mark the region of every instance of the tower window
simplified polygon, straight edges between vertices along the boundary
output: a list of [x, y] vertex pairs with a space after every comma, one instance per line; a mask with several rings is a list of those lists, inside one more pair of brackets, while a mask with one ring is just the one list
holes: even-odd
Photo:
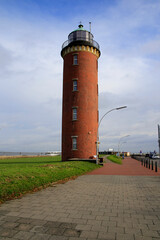
[[72, 150], [77, 150], [77, 135], [76, 137], [72, 137]]
[[77, 120], [77, 108], [74, 107], [72, 110], [72, 115], [73, 113], [72, 118], [73, 120]]
[[77, 80], [73, 80], [73, 91], [77, 91], [78, 89], [77, 84]]
[[73, 65], [78, 65], [78, 55], [76, 54], [74, 55], [73, 56]]

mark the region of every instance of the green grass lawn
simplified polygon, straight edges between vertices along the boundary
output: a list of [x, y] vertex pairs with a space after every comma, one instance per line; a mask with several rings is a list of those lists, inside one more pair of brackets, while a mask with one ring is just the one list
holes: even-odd
[[105, 157], [107, 155], [105, 154], [99, 154], [99, 157]]
[[0, 202], [14, 198], [22, 195], [27, 192], [44, 187], [51, 185], [51, 183], [69, 178], [80, 175], [93, 170], [101, 166], [92, 163], [76, 161], [71, 162], [61, 162], [61, 156], [52, 157], [48, 156], [46, 157], [18, 158], [4, 159], [0, 159]]
[[111, 155], [107, 156], [107, 158], [108, 159], [113, 162], [118, 164], [122, 164], [122, 158], [118, 157], [115, 155]]

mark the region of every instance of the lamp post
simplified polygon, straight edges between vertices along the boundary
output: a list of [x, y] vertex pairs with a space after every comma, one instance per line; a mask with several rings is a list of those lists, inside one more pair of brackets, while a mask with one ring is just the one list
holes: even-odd
[[158, 139], [159, 151], [159, 156], [160, 154], [160, 125], [158, 123]]
[[121, 149], [123, 144], [127, 142], [123, 142], [121, 143], [120, 144], [119, 149]]
[[126, 108], [127, 108], [127, 106], [124, 106], [120, 107], [114, 108], [106, 112], [101, 118], [98, 124], [97, 136], [96, 149], [96, 164], [98, 164], [98, 159], [99, 145], [99, 128], [102, 121], [105, 116], [109, 113], [115, 110], [120, 110]]
[[118, 144], [118, 153], [120, 156], [120, 150], [119, 152], [120, 148], [120, 143], [123, 138], [128, 137], [131, 135], [126, 135], [122, 137], [121, 137]]

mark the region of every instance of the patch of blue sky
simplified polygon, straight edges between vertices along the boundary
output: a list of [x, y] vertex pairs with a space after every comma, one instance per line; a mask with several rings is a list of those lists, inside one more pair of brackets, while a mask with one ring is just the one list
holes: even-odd
[[159, 30], [156, 26], [152, 25], [148, 25], [146, 26], [142, 25], [140, 26], [135, 29], [135, 33], [138, 39], [139, 38], [140, 38], [144, 40], [145, 41], [146, 41], [153, 38], [153, 36], [155, 36], [159, 34]]
[[77, 0], [75, 3], [75, 0], [54, 0], [56, 1], [50, 0], [28, 0], [24, 1], [20, 0], [1, 0], [0, 5], [0, 9], [5, 9], [8, 13], [13, 14], [17, 14], [21, 16], [25, 17], [33, 15], [35, 17], [49, 17], [53, 16], [59, 19], [63, 19], [67, 18], [68, 20], [72, 18], [76, 15], [83, 15], [84, 13], [92, 15], [102, 11], [104, 8], [108, 8], [117, 4], [117, 0], [99, 0], [97, 3], [97, 0]]
[[[142, 45], [149, 42], [150, 41], [157, 38], [159, 35], [159, 30], [156, 26], [148, 25], [149, 26], [139, 25], [141, 26], [137, 26], [134, 28], [130, 29], [127, 31], [121, 33], [117, 39], [116, 37], [117, 33], [115, 32], [112, 36], [113, 38], [115, 34], [115, 40], [114, 40], [116, 45], [118, 45], [118, 47], [123, 49], [125, 48], [134, 46], [135, 44]], [[125, 38], [125, 42], [124, 40]]]

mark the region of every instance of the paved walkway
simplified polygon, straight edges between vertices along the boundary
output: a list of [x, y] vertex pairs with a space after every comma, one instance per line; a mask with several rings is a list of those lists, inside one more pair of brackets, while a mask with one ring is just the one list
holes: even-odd
[[[75, 180], [70, 181], [64, 184], [59, 184], [36, 193], [26, 195], [21, 199], [9, 201], [0, 206], [0, 239], [11, 240], [11, 239], [52, 240], [102, 240], [119, 240], [123, 239], [130, 240], [160, 240], [160, 176], [149, 176], [146, 171], [146, 176], [106, 175], [98, 175], [95, 171], [90, 174], [79, 177]], [[136, 162], [133, 166], [139, 172], [140, 165]], [[100, 171], [104, 169], [108, 172], [106, 164]], [[122, 169], [118, 164], [119, 168], [118, 175]]]
[[137, 176], [160, 176], [160, 169], [158, 169], [158, 172], [155, 172], [155, 171], [145, 167], [141, 165], [141, 162], [133, 159], [131, 157], [127, 157], [123, 160], [123, 164], [122, 165], [116, 164], [110, 161], [105, 164], [103, 168], [97, 169], [90, 173], [88, 174], [94, 175], [92, 174], [99, 175], [120, 175]]

